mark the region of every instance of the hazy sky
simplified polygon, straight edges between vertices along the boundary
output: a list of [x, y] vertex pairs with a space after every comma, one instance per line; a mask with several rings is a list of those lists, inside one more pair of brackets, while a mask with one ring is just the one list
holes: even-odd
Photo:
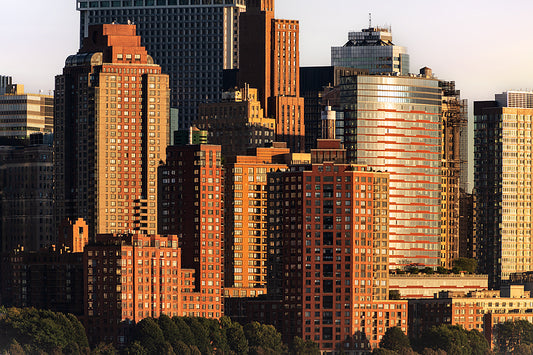
[[[373, 25], [392, 26], [394, 43], [408, 47], [411, 60], [411, 72], [417, 72], [420, 67], [429, 66], [439, 78], [456, 81], [463, 97], [470, 100], [491, 99], [494, 93], [505, 90], [533, 88], [533, 28], [531, 21], [533, 2], [528, 0], [449, 0], [442, 2], [423, 0], [385, 0], [369, 1], [347, 0], [278, 0], [276, 4], [276, 15], [280, 18], [300, 19], [301, 28], [301, 65], [330, 65], [330, 47], [345, 44], [348, 31], [359, 30], [368, 26], [368, 13], [372, 13]], [[52, 90], [54, 86], [53, 77], [60, 73], [66, 57], [78, 50], [79, 17], [75, 7], [75, 0], [26, 0], [12, 1], [0, 0], [0, 12], [2, 16], [0, 23], [0, 75], [12, 75], [15, 82], [25, 84], [28, 91]]]

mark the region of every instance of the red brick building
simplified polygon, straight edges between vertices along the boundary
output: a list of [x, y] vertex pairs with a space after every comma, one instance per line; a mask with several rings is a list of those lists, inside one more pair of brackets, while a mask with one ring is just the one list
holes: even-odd
[[[287, 342], [296, 336], [317, 342], [321, 350], [329, 351], [337, 349], [357, 353], [377, 346], [381, 338], [389, 327], [398, 326], [407, 333], [407, 301], [388, 301], [388, 195], [389, 177], [387, 173], [374, 172], [368, 166], [332, 163], [328, 161], [305, 166], [292, 166], [289, 171], [269, 174], [269, 228], [271, 232], [269, 244], [274, 263], [269, 271], [269, 294], [281, 296], [284, 308], [283, 323], [280, 327]], [[325, 144], [328, 149], [334, 149], [333, 144]]]
[[304, 99], [300, 97], [299, 60], [299, 22], [295, 20], [280, 20], [274, 18], [274, 0], [252, 0], [247, 2], [247, 11], [240, 16], [240, 59], [239, 82], [241, 87], [247, 84], [259, 89], [259, 98], [267, 116], [275, 118], [276, 122], [276, 141], [285, 141], [293, 152], [304, 151], [305, 137], [304, 112]]
[[167, 148], [167, 163], [160, 167], [160, 176], [159, 189], [161, 205], [160, 210], [159, 230], [164, 233], [168, 233], [178, 235], [180, 248], [182, 249], [182, 267], [194, 270], [195, 277], [194, 292], [186, 296], [186, 304], [183, 309], [189, 315], [211, 318], [220, 318], [223, 314], [222, 290], [223, 284], [223, 244], [224, 240], [223, 189], [223, 178], [221, 162], [221, 147], [217, 145], [190, 145], [186, 146], [171, 146]]
[[114, 343], [120, 345], [125, 343], [127, 325], [147, 317], [158, 317], [163, 314], [170, 316], [181, 316], [181, 252], [178, 246], [178, 236], [115, 235], [105, 234], [96, 236], [96, 241], [86, 247], [83, 255], [84, 267], [85, 293], [83, 302], [85, 310], [83, 320], [90, 343], [95, 344], [101, 342]]

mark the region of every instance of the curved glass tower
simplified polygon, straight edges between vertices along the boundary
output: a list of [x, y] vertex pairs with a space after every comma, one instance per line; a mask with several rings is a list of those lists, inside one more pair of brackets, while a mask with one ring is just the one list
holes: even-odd
[[390, 269], [410, 265], [435, 267], [440, 265], [441, 145], [441, 110], [442, 94], [438, 80], [422, 76], [412, 76], [357, 75], [343, 78], [341, 86], [341, 103], [344, 109], [345, 143], [349, 159], [353, 162], [368, 165], [376, 170], [390, 172], [390, 221], [389, 226], [390, 246]]

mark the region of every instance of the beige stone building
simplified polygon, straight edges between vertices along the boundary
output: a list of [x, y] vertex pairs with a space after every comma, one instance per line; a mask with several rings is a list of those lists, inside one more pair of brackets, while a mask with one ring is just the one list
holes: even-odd
[[90, 239], [96, 234], [136, 231], [145, 234], [157, 234], [157, 169], [160, 162], [165, 160], [169, 136], [169, 93], [168, 78], [140, 44], [135, 25], [118, 25], [112, 24], [89, 27], [90, 36], [84, 40], [82, 47], [78, 53], [67, 58], [63, 74], [57, 77], [55, 103], [56, 111], [55, 138], [56, 224], [67, 218], [74, 220], [84, 218], [89, 226]]

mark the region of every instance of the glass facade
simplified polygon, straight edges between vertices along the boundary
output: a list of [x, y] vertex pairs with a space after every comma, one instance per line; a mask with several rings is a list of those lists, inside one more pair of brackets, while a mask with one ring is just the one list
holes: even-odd
[[344, 46], [331, 48], [331, 65], [336, 66], [363, 69], [367, 69], [371, 74], [388, 73], [398, 73], [404, 75], [409, 74], [409, 56], [405, 47], [397, 46], [392, 43], [392, 37], [390, 30], [381, 28], [370, 28], [365, 29], [361, 32], [354, 32], [349, 34], [349, 40]]
[[532, 243], [531, 236], [533, 212], [532, 207], [532, 173], [533, 163], [532, 159], [533, 149], [532, 143], [533, 109], [521, 108], [498, 107], [497, 102], [483, 102], [475, 102], [475, 148], [474, 153], [475, 175], [475, 228], [482, 271], [489, 274], [489, 287], [498, 288], [502, 280], [508, 280], [512, 273], [533, 271]]
[[391, 174], [390, 187], [390, 267], [394, 268], [409, 265], [425, 265], [434, 267], [440, 264], [441, 144], [441, 126], [442, 122], [441, 109], [442, 96], [438, 80], [415, 77], [396, 77], [360, 75], [343, 78], [341, 82], [341, 104], [344, 110], [344, 141], [350, 161], [368, 165], [379, 171], [386, 171]]
[[132, 21], [137, 25], [137, 35], [141, 36], [143, 45], [154, 59], [162, 68], [162, 72], [170, 76], [171, 106], [179, 108], [179, 129], [187, 129], [198, 116], [198, 107], [200, 103], [220, 101], [223, 79], [223, 70], [238, 68], [238, 30], [240, 13], [245, 9], [244, 0], [149, 0], [105, 1], [86, 1], [78, 0], [78, 10], [80, 14], [80, 38], [88, 36], [88, 25], [117, 22], [123, 24]]

